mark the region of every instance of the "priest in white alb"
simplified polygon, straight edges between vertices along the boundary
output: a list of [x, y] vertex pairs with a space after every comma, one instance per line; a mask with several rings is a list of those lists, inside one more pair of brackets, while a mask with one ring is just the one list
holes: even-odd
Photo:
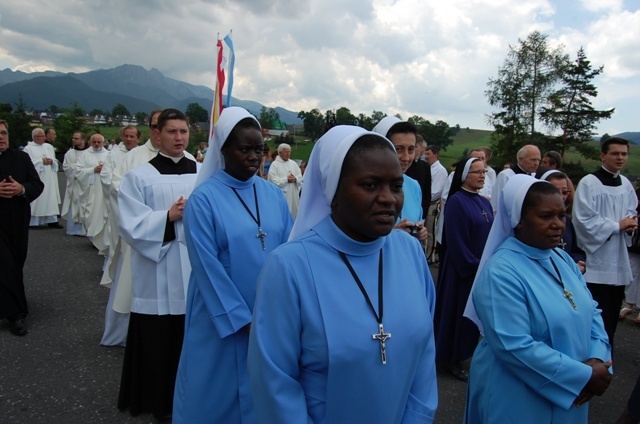
[[80, 186], [80, 205], [82, 222], [88, 236], [101, 255], [107, 255], [109, 239], [106, 229], [106, 221], [107, 215], [102, 187], [100, 179], [100, 173], [109, 151], [104, 148], [104, 137], [100, 134], [93, 134], [90, 139], [90, 148], [85, 151], [80, 157], [76, 165], [76, 177]]
[[57, 174], [59, 167], [53, 146], [45, 142], [45, 131], [41, 128], [35, 128], [32, 132], [32, 136], [33, 140], [28, 143], [24, 150], [30, 157], [39, 176], [45, 187], [41, 195], [31, 203], [31, 216], [30, 227], [49, 225], [48, 226], [54, 228], [63, 228], [58, 222], [58, 215], [60, 212], [60, 206], [61, 200]]
[[72, 140], [72, 146], [65, 154], [62, 167], [66, 177], [66, 189], [61, 214], [66, 220], [66, 235], [84, 236], [86, 233], [81, 222], [80, 207], [80, 188], [78, 180], [76, 178], [76, 166], [79, 158], [84, 152], [88, 146], [86, 142], [86, 133], [77, 131], [73, 133]]
[[107, 214], [107, 221], [106, 225], [109, 236], [109, 250], [106, 263], [100, 285], [111, 285], [115, 271], [117, 260], [114, 262], [115, 252], [118, 246], [119, 235], [117, 201], [117, 192], [111, 197], [113, 173], [123, 160], [126, 154], [137, 146], [140, 141], [141, 133], [138, 128], [131, 125], [123, 127], [120, 133], [121, 142], [109, 151], [100, 173], [100, 177]]
[[291, 146], [283, 142], [277, 147], [278, 155], [271, 165], [268, 176], [268, 180], [280, 187], [284, 194], [294, 221], [297, 215], [298, 207], [300, 197], [300, 191], [302, 187], [302, 174], [298, 165], [295, 161], [290, 159], [291, 153]]

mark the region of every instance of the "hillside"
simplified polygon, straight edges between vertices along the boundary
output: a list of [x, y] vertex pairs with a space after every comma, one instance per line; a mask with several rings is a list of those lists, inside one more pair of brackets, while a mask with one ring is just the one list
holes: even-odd
[[[456, 136], [452, 137], [454, 143], [448, 149], [440, 154], [440, 161], [447, 169], [462, 156], [462, 153], [467, 149], [483, 146], [490, 146], [492, 131], [468, 129], [462, 129]], [[640, 145], [632, 143], [630, 147], [630, 154], [627, 166], [623, 169], [622, 173], [630, 178], [640, 176]], [[580, 162], [586, 171], [590, 172], [600, 167], [600, 161], [586, 160], [577, 153], [570, 150], [565, 156], [565, 161], [575, 163]], [[627, 132], [614, 135], [632, 140], [629, 136], [640, 135], [640, 133], [634, 132]], [[600, 142], [594, 141], [593, 145], [597, 148]], [[499, 173], [499, 168], [495, 170]]]

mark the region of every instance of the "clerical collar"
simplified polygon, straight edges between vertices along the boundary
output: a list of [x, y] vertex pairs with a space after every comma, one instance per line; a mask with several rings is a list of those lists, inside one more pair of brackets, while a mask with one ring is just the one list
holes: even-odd
[[478, 190], [473, 191], [466, 188], [462, 186], [460, 188], [465, 191], [471, 194], [478, 194]]
[[619, 177], [620, 173], [619, 171], [614, 173], [610, 171], [603, 165], [600, 167], [607, 172], [611, 174], [612, 174], [613, 178]]
[[517, 174], [524, 174], [531, 175], [531, 173], [529, 173], [522, 169], [519, 164], [516, 164], [515, 168], [514, 166], [513, 169], [514, 173]]
[[620, 177], [620, 173], [612, 173], [608, 170], [602, 166], [602, 167], [593, 173], [593, 174], [602, 184], [606, 186], [610, 186], [614, 187], [622, 185], [622, 181]]
[[166, 158], [173, 160], [173, 162], [177, 164], [184, 156], [184, 155], [178, 158], [172, 157], [165, 154], [161, 152], [158, 152], [158, 154]]

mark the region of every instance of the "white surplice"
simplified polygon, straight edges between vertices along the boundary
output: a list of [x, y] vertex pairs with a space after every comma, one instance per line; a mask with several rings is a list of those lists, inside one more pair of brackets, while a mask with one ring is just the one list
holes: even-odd
[[[44, 190], [40, 196], [31, 203], [31, 220], [30, 225], [35, 226], [58, 222], [57, 216], [60, 211], [60, 206], [61, 200], [57, 174], [59, 167], [57, 160], [55, 158], [55, 152], [52, 145], [46, 143], [40, 144], [30, 141], [23, 151], [28, 153], [41, 180], [45, 186]], [[43, 158], [48, 158], [53, 159], [52, 165], [43, 165]]]
[[81, 219], [87, 235], [102, 255], [106, 255], [108, 251], [108, 246], [109, 240], [106, 228], [107, 213], [100, 176], [95, 172], [95, 168], [101, 163], [104, 163], [109, 151], [104, 148], [97, 152], [94, 148], [89, 148], [83, 152], [78, 159], [76, 166], [76, 175], [80, 188], [80, 201]]
[[66, 233], [69, 235], [86, 235], [81, 222], [79, 194], [80, 196], [80, 186], [75, 176], [76, 172], [76, 165], [80, 156], [84, 151], [71, 148], [67, 152], [64, 157], [62, 167], [66, 177], [66, 187], [61, 214], [67, 221], [67, 228]]
[[[302, 185], [302, 174], [300, 169], [296, 162], [290, 159], [285, 161], [278, 155], [269, 168], [268, 180], [280, 187], [284, 194], [294, 221], [297, 215], [298, 207], [300, 197], [300, 192]], [[291, 183], [288, 182], [288, 175], [292, 175], [296, 178], [296, 182]]]
[[121, 238], [131, 246], [131, 269], [133, 278], [131, 312], [150, 315], [176, 315], [185, 314], [186, 306], [186, 294], [191, 268], [188, 256], [182, 219], [174, 222], [176, 239], [165, 243], [164, 238], [168, 210], [181, 196], [187, 199], [194, 187], [197, 174], [163, 175], [151, 164], [145, 164], [127, 173], [121, 181], [118, 199]]

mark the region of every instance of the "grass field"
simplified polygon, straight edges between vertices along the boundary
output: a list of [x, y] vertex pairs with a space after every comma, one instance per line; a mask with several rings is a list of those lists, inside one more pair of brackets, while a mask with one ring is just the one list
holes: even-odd
[[[462, 129], [453, 139], [453, 144], [449, 146], [447, 150], [440, 153], [440, 161], [448, 170], [450, 165], [459, 160], [465, 150], [483, 146], [490, 146], [491, 142], [491, 131], [484, 130]], [[632, 144], [630, 146], [630, 154], [627, 166], [623, 169], [622, 173], [629, 177], [636, 177], [640, 176], [640, 146]], [[587, 160], [581, 157], [577, 152], [570, 151], [566, 153], [564, 158], [565, 162], [580, 162], [587, 172], [591, 172], [600, 166], [600, 161]], [[598, 148], [598, 142], [593, 142], [594, 147]], [[495, 170], [499, 173], [499, 168]], [[515, 163], [515, 156], [513, 160]]]

